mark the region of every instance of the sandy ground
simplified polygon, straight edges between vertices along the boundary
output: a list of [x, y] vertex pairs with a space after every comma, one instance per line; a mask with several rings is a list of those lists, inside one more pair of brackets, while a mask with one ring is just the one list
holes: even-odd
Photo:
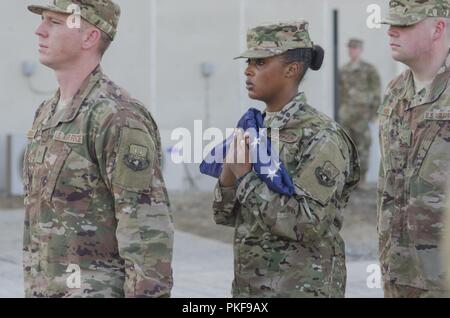
[[[376, 205], [376, 190], [374, 184], [365, 190], [358, 190], [353, 193], [344, 212], [344, 225], [341, 233], [346, 243], [346, 251], [347, 257], [353, 260], [377, 259]], [[177, 229], [197, 235], [226, 243], [232, 243], [233, 235], [233, 229], [215, 224], [212, 218], [212, 208], [213, 197], [212, 193], [171, 193], [170, 196], [174, 218]]]
[[[230, 297], [231, 282], [233, 277], [232, 229], [215, 225], [211, 217], [211, 195], [207, 193], [191, 194], [171, 193], [176, 229], [173, 266], [175, 283], [171, 296], [179, 298]], [[360, 191], [352, 199], [346, 212], [346, 222], [342, 232], [347, 246], [347, 269], [348, 273], [346, 297], [382, 297], [382, 290], [378, 288], [369, 288], [367, 282], [373, 266], [377, 266], [376, 255], [376, 233], [373, 191]], [[23, 297], [23, 290], [21, 260], [23, 209], [2, 209], [0, 213], [0, 297]]]

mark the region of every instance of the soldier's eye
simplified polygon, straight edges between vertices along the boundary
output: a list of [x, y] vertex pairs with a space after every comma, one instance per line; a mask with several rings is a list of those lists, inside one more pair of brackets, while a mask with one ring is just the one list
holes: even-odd
[[263, 66], [265, 64], [265, 60], [263, 59], [257, 59], [256, 61], [256, 65], [261, 66]]
[[251, 60], [249, 59], [248, 60], [247, 58], [246, 63], [248, 66], [251, 62]]

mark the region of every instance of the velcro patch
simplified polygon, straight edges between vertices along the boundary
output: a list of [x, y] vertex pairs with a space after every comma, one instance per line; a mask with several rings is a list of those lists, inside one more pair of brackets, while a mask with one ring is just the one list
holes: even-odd
[[383, 114], [387, 116], [390, 116], [392, 114], [393, 110], [393, 109], [389, 107], [385, 107], [382, 111], [382, 115]]
[[137, 129], [131, 129], [127, 127], [122, 127], [121, 132], [119, 146], [117, 153], [117, 159], [115, 163], [115, 168], [113, 174], [113, 183], [125, 189], [136, 192], [144, 192], [149, 190], [152, 180], [152, 167], [155, 162], [156, 148], [151, 135], [147, 132]]
[[32, 129], [28, 131], [27, 135], [27, 139], [34, 139], [37, 133], [37, 130]]
[[54, 140], [59, 141], [66, 143], [81, 144], [83, 143], [83, 135], [81, 134], [65, 134], [64, 132], [60, 131], [56, 131], [54, 135]]

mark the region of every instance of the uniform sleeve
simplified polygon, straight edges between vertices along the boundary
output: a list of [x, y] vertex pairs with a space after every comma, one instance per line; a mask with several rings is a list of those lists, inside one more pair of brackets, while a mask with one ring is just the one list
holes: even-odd
[[218, 181], [214, 190], [214, 199], [213, 206], [214, 216], [214, 220], [217, 224], [227, 226], [234, 227], [236, 223], [236, 216], [240, 207], [239, 203], [236, 197], [236, 187], [222, 187]]
[[253, 172], [247, 175], [237, 189], [237, 197], [240, 203], [255, 213], [273, 234], [289, 239], [299, 241], [315, 241], [319, 239], [330, 230], [336, 216], [336, 201], [346, 185], [346, 177], [350, 172], [349, 156], [347, 147], [336, 134], [332, 132], [322, 131], [319, 136], [314, 137], [303, 152], [293, 178], [296, 189], [294, 196], [288, 197], [271, 191], [263, 181]]
[[381, 104], [381, 84], [379, 75], [377, 71], [374, 67], [372, 67], [370, 72], [369, 73], [369, 83], [370, 91], [372, 94], [370, 109], [370, 120], [372, 120], [376, 119], [376, 117], [377, 111]]
[[383, 164], [383, 160], [380, 160], [379, 169], [378, 181], [377, 186], [377, 228], [378, 234], [380, 230], [378, 222], [380, 220], [382, 205], [382, 200], [384, 193], [384, 186], [386, 178]]
[[116, 235], [120, 257], [124, 260], [126, 276], [124, 286], [124, 293], [126, 297], [169, 297], [173, 283], [171, 266], [173, 245], [173, 225], [162, 179], [156, 136], [148, 131], [146, 127], [137, 121], [121, 119], [121, 114], [117, 114], [106, 126], [100, 129], [96, 138], [95, 148], [102, 176], [108, 187], [114, 200], [115, 214], [117, 222], [117, 230]]

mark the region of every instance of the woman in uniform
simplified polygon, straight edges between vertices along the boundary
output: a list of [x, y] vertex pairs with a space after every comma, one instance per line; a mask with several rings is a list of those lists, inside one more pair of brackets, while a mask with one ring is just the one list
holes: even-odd
[[[343, 223], [342, 209], [346, 206], [350, 193], [359, 180], [359, 166], [357, 154], [353, 142], [338, 124], [308, 104], [305, 93], [298, 91], [308, 69], [320, 70], [325, 53], [322, 48], [313, 44], [308, 33], [308, 21], [297, 22], [258, 26], [248, 32], [248, 50], [238, 57], [247, 59], [246, 86], [250, 98], [264, 102], [266, 107], [262, 117], [272, 143], [278, 145], [280, 164], [266, 174], [256, 171], [254, 161], [249, 155], [253, 142], [247, 133], [237, 132], [226, 158], [215, 190], [214, 217], [217, 224], [235, 227], [234, 254], [234, 278], [232, 292], [234, 297], [344, 297], [346, 280], [345, 251], [344, 243], [339, 233]], [[286, 172], [293, 189], [292, 193], [279, 191], [271, 185], [282, 177], [282, 172]], [[240, 163], [229, 159], [243, 157], [247, 159]]]

